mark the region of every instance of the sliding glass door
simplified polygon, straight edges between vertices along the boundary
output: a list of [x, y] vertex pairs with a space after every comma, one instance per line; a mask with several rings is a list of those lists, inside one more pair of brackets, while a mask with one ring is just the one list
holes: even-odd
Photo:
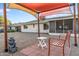
[[57, 20], [56, 23], [56, 33], [63, 33], [63, 20]]
[[64, 29], [64, 33], [66, 33], [68, 31], [73, 32], [73, 20], [71, 19], [66, 19], [68, 20], [64, 20], [64, 27], [63, 25]]
[[56, 28], [55, 23], [55, 21], [51, 21], [49, 22], [50, 26], [49, 28], [50, 28], [49, 32], [50, 30], [50, 33], [55, 33]]
[[[72, 34], [73, 30], [73, 19], [67, 19], [63, 20], [59, 20], [51, 21], [49, 22], [50, 26], [50, 33], [67, 33], [65, 32], [70, 31]], [[78, 25], [78, 24], [77, 23], [77, 25]], [[77, 28], [78, 28], [78, 27], [77, 26]], [[77, 29], [77, 31], [78, 31], [78, 30]]]

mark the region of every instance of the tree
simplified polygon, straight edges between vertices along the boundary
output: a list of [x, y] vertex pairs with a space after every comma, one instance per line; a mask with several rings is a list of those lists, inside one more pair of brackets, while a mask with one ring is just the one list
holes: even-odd
[[[4, 19], [4, 17], [0, 16], [0, 29], [3, 29]], [[12, 24], [10, 20], [7, 20], [7, 25], [11, 25]]]
[[[1, 15], [0, 17], [0, 23], [3, 24], [4, 23], [4, 19]], [[10, 25], [12, 24], [10, 20], [7, 20], [7, 24]]]

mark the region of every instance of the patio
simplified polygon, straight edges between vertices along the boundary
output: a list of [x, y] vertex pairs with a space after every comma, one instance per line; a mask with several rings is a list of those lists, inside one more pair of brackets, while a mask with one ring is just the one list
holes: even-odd
[[[74, 39], [72, 37], [71, 39], [71, 47], [72, 51], [71, 49], [70, 54], [69, 52], [66, 48], [66, 50], [68, 53], [68, 55], [74, 55], [72, 54], [78, 55], [76, 53], [78, 52], [77, 48], [76, 51], [73, 46], [76, 46], [74, 47], [78, 48], [77, 45], [76, 29], [76, 15], [75, 4], [66, 4], [67, 3], [61, 4], [52, 4], [54, 3], [50, 4], [39, 4], [38, 5], [34, 4], [32, 4], [34, 5], [30, 4], [25, 3], [27, 4], [22, 3], [24, 4], [20, 3], [18, 4], [16, 3], [8, 6], [16, 9], [18, 8], [14, 6], [16, 6], [21, 7], [19, 8], [25, 11], [27, 11], [33, 15], [37, 15], [36, 16], [38, 20], [38, 36], [35, 37], [33, 36], [34, 34], [33, 32], [33, 35], [31, 33], [30, 36], [27, 35], [19, 36], [20, 34], [21, 33], [17, 34], [17, 33], [11, 35], [15, 35], [16, 34], [16, 36], [13, 36], [19, 38], [19, 41], [18, 39], [17, 41], [16, 39], [16, 43], [18, 43], [18, 44], [17, 45], [19, 49], [19, 46], [26, 48], [25, 50], [22, 50], [23, 48], [20, 50], [18, 50], [19, 54], [22, 54], [30, 56], [31, 55], [37, 55], [35, 56], [40, 55], [44, 56], [43, 55], [41, 51], [43, 51], [45, 56], [47, 55], [45, 55], [47, 51], [47, 49], [44, 49], [44, 52], [43, 49], [41, 49], [37, 48], [37, 43], [36, 45], [37, 40], [34, 41], [35, 38], [36, 40], [36, 38], [41, 36], [40, 31], [40, 26], [39, 28], [40, 24], [39, 26], [40, 21], [39, 23], [41, 16], [45, 16], [48, 15], [49, 11], [47, 14], [41, 14], [48, 11], [57, 9], [69, 6], [72, 6], [73, 5], [74, 13], [73, 12], [74, 20]], [[8, 46], [7, 42], [9, 42], [7, 40], [11, 34], [12, 33], [8, 34], [7, 33], [7, 25], [6, 18], [7, 20], [6, 9], [6, 5], [4, 2], [4, 36], [5, 42], [4, 40], [5, 44], [5, 50], [4, 48], [5, 52], [8, 52]], [[53, 48], [47, 48], [50, 49], [51, 53], [50, 51], [50, 55], [54, 55], [53, 53], [55, 52], [55, 57], [57, 52], [58, 55], [57, 56], [59, 55], [60, 57], [61, 53], [59, 53], [60, 51], [57, 47], [57, 50], [56, 48], [52, 49]], [[69, 38], [70, 35], [66, 35], [68, 36], [64, 39], [67, 39], [66, 42], [68, 40], [68, 43], [69, 43], [69, 39], [67, 38]], [[24, 39], [26, 39], [27, 38], [28, 41], [24, 42], [26, 41], [24, 40], [21, 39]], [[62, 52], [63, 50], [63, 57], [64, 55], [64, 48], [63, 49]], [[26, 46], [27, 44], [27, 47], [24, 47], [24, 44]], [[56, 5], [58, 7], [53, 7]], [[45, 9], [45, 6], [49, 6], [47, 7]], [[72, 39], [73, 39], [75, 41], [73, 42]], [[24, 38], [24, 37], [22, 36], [27, 36]], [[33, 40], [30, 40], [29, 39], [29, 38], [31, 39]], [[39, 9], [38, 7], [40, 5]], [[57, 41], [56, 44], [58, 44]], [[72, 45], [72, 42], [74, 43]], [[49, 37], [48, 34], [47, 36]], [[20, 38], [21, 37], [23, 37], [23, 38]], [[22, 40], [21, 42], [20, 39]], [[52, 10], [51, 8], [52, 6]], [[52, 37], [54, 37], [53, 35]], [[55, 37], [57, 37], [56, 35]], [[19, 44], [18, 42], [20, 42]], [[29, 48], [28, 46], [29, 44]], [[63, 45], [63, 47], [65, 46]], [[56, 50], [56, 52], [54, 51]], [[60, 42], [61, 44], [61, 41]], [[64, 44], [64, 41], [63, 43]], [[2, 53], [1, 54], [2, 56]]]
[[[37, 37], [37, 34], [36, 33], [21, 33], [22, 32], [8, 33], [8, 37], [14, 37], [16, 41], [16, 44], [18, 48], [18, 51], [16, 53], [13, 54], [14, 56], [27, 56], [27, 55], [30, 55], [30, 56], [36, 56], [36, 55], [39, 56], [40, 55], [40, 56], [46, 56], [47, 55], [47, 51], [46, 50], [42, 50], [39, 48], [39, 49], [36, 47], [38, 45], [34, 43], [37, 43], [37, 39], [36, 38]], [[3, 42], [5, 41], [3, 40], [3, 35], [5, 35], [2, 33], [0, 34], [0, 54], [1, 56], [11, 56], [12, 54], [9, 53], [6, 53], [6, 52], [5, 53], [3, 48], [4, 48], [4, 43]], [[71, 37], [71, 50], [69, 56], [79, 56], [79, 52], [78, 51], [79, 51], [79, 47], [74, 47], [74, 39]], [[55, 55], [55, 56], [62, 56], [62, 52], [59, 50], [59, 51], [57, 51], [59, 48], [56, 48], [54, 47], [54, 49], [53, 49], [51, 54], [53, 53], [53, 55]], [[50, 37], [48, 34], [41, 34], [41, 36], [43, 35], [43, 36]], [[26, 53], [27, 55], [25, 55], [25, 53], [24, 53], [26, 48], [27, 49], [27, 51], [26, 51], [27, 53]], [[42, 51], [46, 51], [45, 54]], [[33, 49], [38, 49], [38, 51]], [[37, 51], [35, 53], [32, 52]], [[59, 54], [56, 53], [59, 52]], [[66, 50], [68, 52], [68, 50]], [[26, 39], [26, 38], [28, 38]], [[78, 41], [79, 42], [79, 40]], [[78, 45], [79, 46], [79, 44]], [[30, 50], [28, 51], [28, 50]], [[53, 52], [53, 51], [55, 51]], [[35, 54], [35, 53], [37, 53]], [[24, 52], [23, 51], [24, 51]], [[57, 51], [57, 52], [56, 52]], [[40, 53], [39, 52], [40, 52]], [[38, 54], [39, 53], [39, 54]], [[67, 55], [68, 55], [68, 54]]]

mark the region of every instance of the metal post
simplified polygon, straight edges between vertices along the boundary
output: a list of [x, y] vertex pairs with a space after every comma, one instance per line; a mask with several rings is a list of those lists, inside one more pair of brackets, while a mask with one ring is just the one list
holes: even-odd
[[74, 46], [77, 46], [77, 42], [76, 31], [76, 14], [75, 3], [74, 4], [73, 8], [74, 6], [74, 42], [75, 40]]
[[[78, 4], [78, 34], [79, 36], [79, 2]], [[79, 38], [79, 37], [78, 37], [78, 38]]]
[[37, 16], [38, 20], [38, 37], [40, 37], [40, 25], [39, 21], [40, 23], [39, 13], [38, 11], [38, 18]]
[[5, 43], [4, 41], [5, 45], [5, 50], [3, 51], [8, 52], [8, 48], [7, 41], [7, 21], [6, 10], [6, 3], [4, 3], [4, 11], [3, 9], [4, 13], [4, 37]]

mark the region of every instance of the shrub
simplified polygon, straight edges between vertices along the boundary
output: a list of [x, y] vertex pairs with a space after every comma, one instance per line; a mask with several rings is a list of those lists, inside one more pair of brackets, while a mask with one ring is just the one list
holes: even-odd
[[9, 30], [6, 32], [16, 32], [16, 30]]

